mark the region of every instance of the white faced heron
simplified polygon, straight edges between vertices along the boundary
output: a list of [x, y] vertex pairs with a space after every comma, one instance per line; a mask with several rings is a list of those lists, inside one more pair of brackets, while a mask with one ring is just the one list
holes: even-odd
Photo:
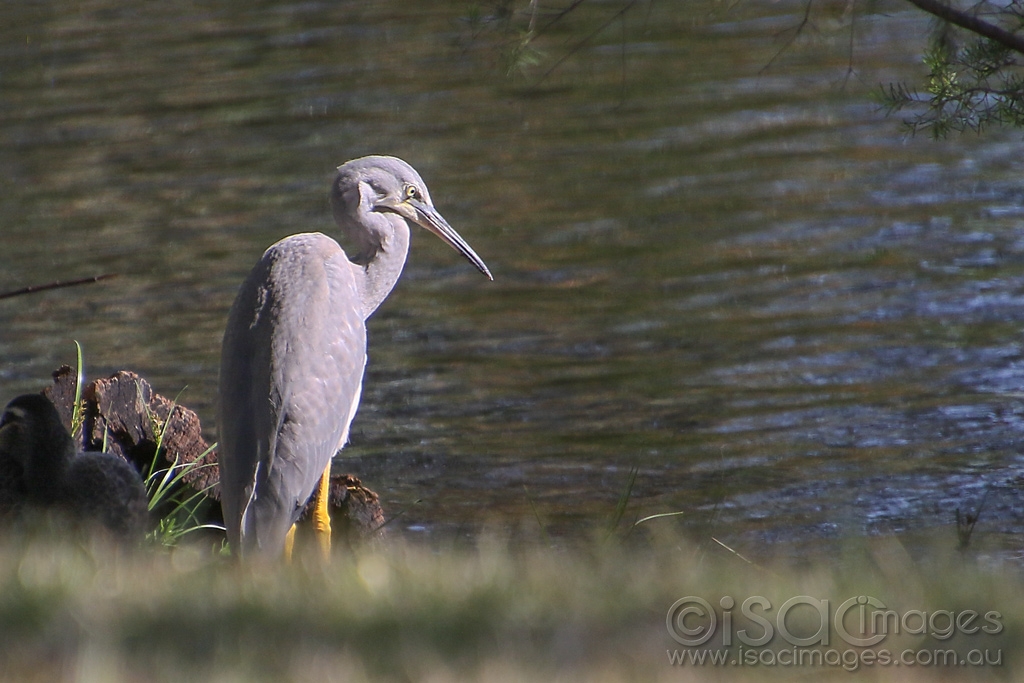
[[221, 500], [229, 542], [235, 555], [291, 553], [292, 528], [313, 492], [317, 491], [314, 526], [322, 552], [330, 553], [330, 527], [327, 502], [331, 458], [346, 442], [359, 403], [366, 356], [366, 320], [390, 293], [406, 262], [412, 224], [428, 229], [468, 259], [482, 273], [493, 280], [484, 262], [434, 208], [426, 186], [414, 168], [395, 157], [371, 156], [352, 160], [340, 166], [330, 194], [334, 219], [356, 251], [349, 257], [334, 240], [319, 232], [292, 235], [271, 246], [243, 283], [230, 312], [222, 346], [219, 406], [219, 455]]
[[99, 523], [121, 541], [139, 541], [148, 526], [148, 502], [146, 490], [139, 474], [133, 466], [117, 455], [97, 452], [78, 453], [53, 404], [42, 394], [26, 394], [11, 400], [0, 417], [0, 470], [3, 474], [0, 484], [0, 505], [10, 512], [21, 512], [28, 508], [49, 508], [64, 512], [69, 520], [77, 524]]

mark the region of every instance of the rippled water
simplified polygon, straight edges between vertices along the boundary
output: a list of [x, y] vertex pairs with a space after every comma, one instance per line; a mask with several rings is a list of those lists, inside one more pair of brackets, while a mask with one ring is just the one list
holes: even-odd
[[821, 16], [816, 33], [777, 55], [800, 20], [803, 3], [688, 6], [685, 14], [671, 3], [643, 4], [573, 53], [578, 40], [619, 10], [615, 2], [591, 4], [539, 42], [547, 61], [528, 78], [505, 79], [491, 33], [473, 33], [466, 7], [385, 2], [250, 3], [235, 11], [174, 0], [129, 7], [98, 0], [5, 5], [0, 11], [0, 291], [61, 278], [120, 273], [112, 282], [0, 302], [0, 386], [5, 397], [36, 388], [83, 343], [90, 375], [131, 368], [199, 412], [212, 433], [220, 335], [236, 287], [266, 246], [292, 231], [332, 229], [325, 195], [334, 165], [365, 153], [395, 153], [419, 168], [442, 212], [486, 260], [497, 280], [489, 284], [443, 244], [417, 233], [403, 281], [370, 323], [370, 366], [346, 464], [380, 494], [408, 532], [470, 532], [486, 519], [509, 525], [540, 518], [549, 530], [568, 533], [610, 516], [634, 466], [639, 470], [628, 516], [684, 510], [680, 523], [755, 553], [782, 541], [950, 526], [955, 511], [986, 503], [979, 533], [1016, 534], [1024, 523], [1018, 487], [1024, 379], [1024, 192], [1020, 132], [996, 131], [939, 142], [909, 137], [871, 103], [879, 84], [917, 78], [929, 20], [896, 4], [888, 14], [858, 17], [851, 55], [848, 27]]

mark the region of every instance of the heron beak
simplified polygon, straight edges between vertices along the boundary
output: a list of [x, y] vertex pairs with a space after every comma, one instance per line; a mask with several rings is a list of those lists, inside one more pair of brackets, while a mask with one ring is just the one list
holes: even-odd
[[413, 209], [412, 215], [409, 219], [437, 236], [467, 259], [483, 274], [493, 281], [493, 277], [483, 261], [468, 244], [447, 222], [434, 208], [426, 203], [416, 199], [408, 199], [403, 203]]

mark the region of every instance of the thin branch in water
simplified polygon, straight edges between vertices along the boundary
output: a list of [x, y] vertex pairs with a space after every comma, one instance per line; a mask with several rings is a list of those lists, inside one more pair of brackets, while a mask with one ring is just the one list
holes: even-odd
[[40, 285], [32, 285], [4, 293], [0, 293], [0, 299], [6, 299], [21, 295], [30, 294], [38, 292], [92, 283], [116, 277], [118, 273], [109, 273], [101, 275], [67, 281], [58, 281]]
[[813, 4], [813, 0], [809, 0], [805, 6], [803, 17], [798, 25], [792, 29], [792, 35], [785, 43], [760, 70], [758, 74], [764, 74], [803, 32], [810, 22], [810, 15]]
[[422, 499], [416, 499], [409, 505], [400, 509], [400, 510], [377, 527], [376, 527], [371, 531], [375, 532], [379, 531], [391, 524], [404, 515], [413, 507], [422, 503]]
[[574, 0], [570, 5], [553, 15], [551, 19], [540, 29], [541, 33], [545, 32], [564, 17], [575, 10], [580, 5], [585, 1], [583, 0]]
[[848, 63], [846, 72], [843, 79], [842, 87], [844, 90], [850, 78], [855, 72], [854, 65], [855, 38], [854, 40], [856, 25], [856, 8], [854, 5], [851, 9], [849, 34], [848, 53]]
[[578, 52], [596, 36], [603, 31], [617, 19], [621, 17], [627, 12], [636, 4], [636, 0], [629, 0], [622, 8], [596, 29], [589, 34], [556, 61], [540, 78], [536, 83], [539, 84], [546, 80], [551, 73], [572, 56]]

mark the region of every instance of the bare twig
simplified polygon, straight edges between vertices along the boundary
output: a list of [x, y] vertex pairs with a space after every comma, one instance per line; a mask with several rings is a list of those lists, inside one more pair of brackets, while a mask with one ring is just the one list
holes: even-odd
[[93, 283], [112, 278], [118, 276], [115, 272], [101, 275], [66, 281], [58, 281], [40, 285], [32, 285], [4, 293], [0, 293], [0, 299], [5, 299], [17, 296], [55, 289]]
[[761, 74], [765, 73], [772, 65], [792, 44], [803, 32], [805, 28], [809, 25], [813, 0], [808, 0], [805, 6], [803, 16], [799, 24], [794, 28], [791, 36], [785, 43], [760, 70]]
[[[545, 81], [549, 75], [568, 59], [584, 47], [592, 39], [603, 31], [617, 19], [621, 17], [635, 5], [636, 0], [629, 0], [614, 14], [606, 21], [579, 42], [565, 54], [556, 61], [540, 78], [537, 83]], [[580, 3], [573, 3], [572, 7], [574, 7]], [[547, 25], [550, 26], [552, 22]]]

